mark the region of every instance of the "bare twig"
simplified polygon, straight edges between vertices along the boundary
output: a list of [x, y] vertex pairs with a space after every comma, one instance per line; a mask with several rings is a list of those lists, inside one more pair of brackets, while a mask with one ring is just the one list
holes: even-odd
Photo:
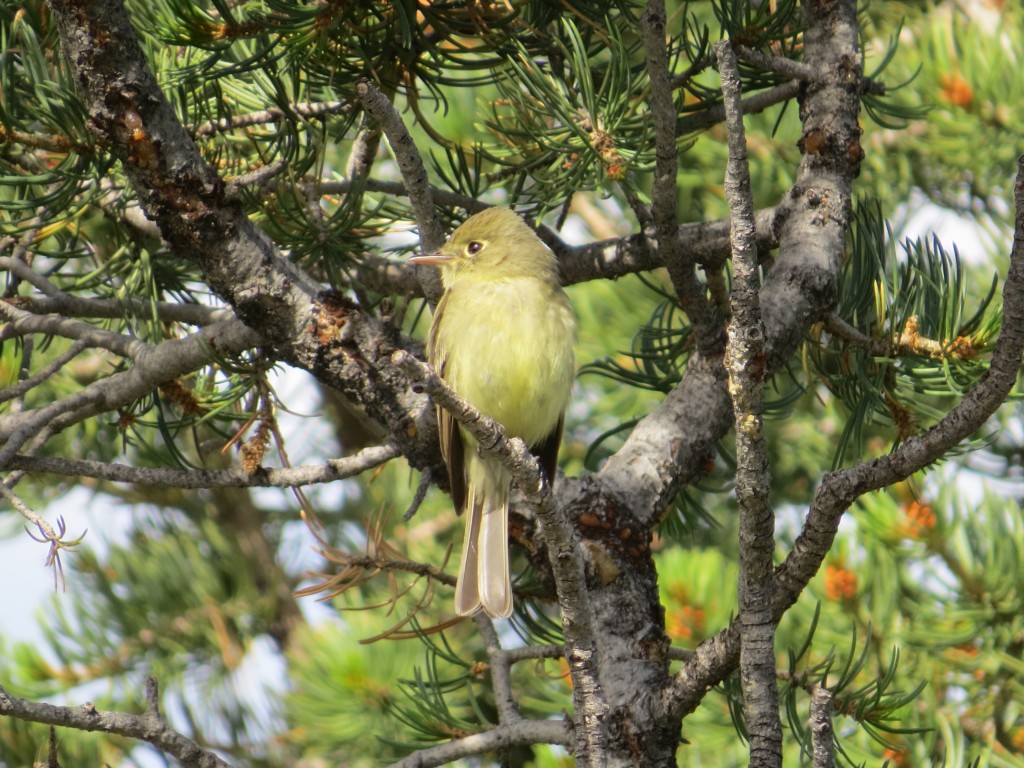
[[361, 189], [365, 187], [365, 182], [369, 180], [369, 174], [372, 169], [382, 135], [382, 130], [379, 125], [370, 125], [371, 118], [368, 114], [364, 114], [345, 167], [345, 175], [351, 184]]
[[387, 768], [431, 768], [448, 764], [461, 758], [479, 755], [520, 745], [530, 745], [542, 743], [555, 744], [572, 749], [573, 741], [569, 722], [564, 720], [524, 720], [520, 719], [483, 732], [418, 751], [392, 764]]
[[677, 189], [678, 151], [676, 140], [675, 120], [677, 112], [671, 86], [665, 37], [666, 9], [664, 0], [648, 0], [647, 8], [640, 18], [650, 87], [649, 104], [654, 129], [656, 162], [652, 192], [652, 211], [657, 239], [657, 250], [668, 272], [681, 305], [693, 325], [698, 346], [706, 355], [721, 349], [723, 339], [704, 290], [695, 273], [693, 254], [678, 246]]
[[[153, 317], [166, 322], [177, 322], [198, 326], [204, 326], [236, 317], [230, 308], [168, 302], [152, 302], [139, 297], [126, 297], [122, 300], [103, 299], [96, 297], [80, 297], [65, 293], [50, 284], [55, 289], [43, 297], [18, 297], [17, 308], [33, 314], [53, 314], [68, 317], [91, 318], [119, 318], [129, 315]], [[0, 268], [4, 267], [0, 259]]]
[[39, 530], [41, 535], [50, 541], [57, 540], [59, 536], [46, 519], [37, 514], [34, 510], [12, 491], [8, 483], [4, 480], [0, 485], [0, 493], [22, 517]]
[[296, 117], [303, 119], [321, 118], [344, 111], [351, 108], [351, 104], [340, 101], [335, 102], [299, 103], [289, 105], [287, 110], [276, 107], [245, 114], [205, 122], [188, 129], [194, 139], [257, 125], [281, 121], [287, 118]]
[[822, 686], [815, 686], [811, 694], [809, 726], [812, 740], [812, 761], [813, 768], [833, 768], [835, 764], [835, 757], [836, 749], [833, 725], [833, 695], [828, 689]]
[[759, 283], [753, 207], [741, 103], [740, 79], [735, 56], [728, 40], [714, 44], [722, 84], [729, 154], [725, 182], [725, 192], [732, 218], [731, 236], [733, 260], [732, 320], [729, 325], [725, 362], [735, 417], [736, 449], [736, 493], [740, 511], [739, 538], [739, 604], [741, 645], [740, 668], [745, 712], [750, 741], [750, 766], [781, 766], [782, 752], [782, 732], [775, 675], [775, 629], [772, 615], [774, 534], [774, 517], [770, 502], [771, 475], [763, 426], [764, 331], [759, 300]]
[[284, 488], [326, 483], [354, 476], [382, 464], [399, 455], [401, 450], [396, 446], [389, 444], [369, 447], [350, 457], [330, 460], [322, 464], [280, 468], [260, 468], [254, 472], [248, 472], [240, 467], [220, 470], [182, 469], [151, 467], [140, 467], [98, 461], [16, 455], [10, 461], [8, 467], [35, 473], [48, 473], [67, 476], [86, 477], [141, 486], [155, 486], [194, 489], [224, 487], [273, 487]]
[[212, 751], [201, 748], [198, 744], [170, 727], [160, 714], [157, 704], [158, 692], [156, 680], [149, 678], [146, 690], [147, 707], [143, 715], [99, 710], [90, 703], [75, 707], [62, 707], [11, 696], [0, 687], [0, 715], [26, 721], [73, 728], [84, 731], [99, 731], [147, 742], [162, 752], [175, 758], [186, 768], [232, 768]]
[[47, 768], [61, 768], [58, 757], [58, 742], [55, 727], [51, 726], [49, 730], [48, 749]]
[[126, 334], [114, 333], [86, 323], [56, 315], [38, 315], [23, 310], [9, 302], [0, 301], [0, 316], [9, 321], [5, 331], [11, 335], [20, 335], [40, 333], [53, 335], [84, 343], [90, 347], [102, 348], [126, 358], [137, 359], [151, 348], [143, 341]]
[[[823, 72], [804, 62], [789, 58], [769, 55], [742, 45], [733, 45], [737, 57], [763, 71], [777, 73], [789, 79], [798, 80], [805, 82], [823, 81]], [[886, 91], [885, 84], [866, 77], [862, 77], [860, 88], [862, 93], [870, 93], [876, 95], [884, 95]]]
[[[647, 247], [647, 240], [644, 234], [635, 234], [627, 237], [596, 241], [580, 246], [561, 246], [549, 244], [559, 257], [560, 270], [563, 283], [568, 285], [598, 279], [615, 279], [628, 274], [655, 269], [664, 266], [657, 254], [652, 254]], [[681, 224], [676, 239], [680, 251], [692, 254], [695, 261], [706, 269], [724, 266], [730, 255], [730, 222], [727, 218], [713, 221]], [[767, 208], [756, 212], [755, 217], [757, 246], [760, 252], [777, 246], [777, 208]]]
[[433, 194], [425, 166], [412, 138], [394, 105], [369, 80], [363, 80], [356, 84], [356, 91], [365, 110], [381, 125], [399, 165], [420, 230], [420, 239], [424, 251], [434, 251], [445, 242], [445, 236], [434, 210]]
[[[450, 207], [461, 207], [472, 213], [478, 212], [488, 207], [488, 204], [471, 197], [437, 187], [430, 186], [431, 195], [435, 203]], [[364, 181], [364, 186], [367, 191], [405, 197], [409, 197], [410, 194], [406, 184], [399, 182], [368, 178]], [[327, 181], [305, 182], [313, 185], [324, 194], [346, 193], [352, 190], [356, 182], [352, 180], [325, 180]]]
[[742, 60], [765, 72], [774, 72], [792, 80], [800, 80], [809, 82], [820, 78], [822, 74], [804, 62], [789, 58], [769, 55], [740, 44], [733, 44], [733, 50], [737, 58]]
[[416, 490], [407, 510], [403, 515], [403, 522], [408, 522], [414, 517], [425, 498], [432, 484], [433, 473], [431, 469], [427, 468], [421, 474], [420, 480]]
[[[743, 99], [741, 103], [743, 114], [756, 114], [775, 105], [791, 100], [799, 94], [801, 85], [800, 81], [792, 81], [782, 85], [754, 94]], [[680, 136], [707, 129], [724, 121], [725, 117], [724, 106], [719, 104], [702, 111], [680, 117], [676, 123], [676, 131]]]
[[502, 647], [492, 620], [481, 612], [474, 616], [474, 621], [484, 641], [489, 663], [493, 693], [498, 714], [498, 722], [502, 725], [522, 719], [512, 691], [511, 674], [512, 662], [508, 654]]
[[288, 163], [283, 159], [278, 159], [272, 162], [242, 174], [230, 178], [226, 180], [227, 185], [225, 191], [227, 196], [237, 196], [242, 188], [249, 186], [258, 186], [266, 183], [270, 179], [284, 171], [288, 167]]

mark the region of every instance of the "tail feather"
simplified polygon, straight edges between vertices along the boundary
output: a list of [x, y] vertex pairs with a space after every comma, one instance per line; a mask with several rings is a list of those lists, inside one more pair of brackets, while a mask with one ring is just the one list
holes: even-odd
[[455, 610], [459, 616], [472, 616], [481, 609], [481, 600], [478, 588], [479, 572], [479, 556], [478, 541], [481, 524], [482, 511], [480, 505], [476, 503], [475, 494], [471, 493], [470, 502], [466, 511], [466, 526], [459, 572], [455, 594]]
[[484, 509], [479, 536], [479, 550], [481, 554], [478, 576], [478, 590], [484, 611], [493, 618], [507, 618], [512, 612], [512, 593], [510, 575], [508, 544], [508, 493], [506, 489], [495, 502]]
[[469, 616], [482, 610], [491, 618], [507, 618], [512, 612], [512, 599], [508, 547], [508, 523], [509, 479], [500, 471], [493, 474], [483, 474], [481, 483], [468, 482], [468, 495], [466, 507], [466, 528], [455, 598], [455, 609], [458, 615]]

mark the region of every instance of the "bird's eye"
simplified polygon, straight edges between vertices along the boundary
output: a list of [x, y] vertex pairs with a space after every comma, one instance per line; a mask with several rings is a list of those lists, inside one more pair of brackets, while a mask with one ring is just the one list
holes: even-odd
[[482, 242], [476, 241], [472, 241], [466, 246], [466, 251], [467, 255], [473, 255], [477, 253], [482, 250], [484, 246]]

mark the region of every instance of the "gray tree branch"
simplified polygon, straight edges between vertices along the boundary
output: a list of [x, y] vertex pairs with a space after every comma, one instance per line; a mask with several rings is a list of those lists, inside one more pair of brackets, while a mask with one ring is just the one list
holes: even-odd
[[278, 487], [282, 488], [297, 487], [330, 482], [351, 477], [378, 466], [400, 455], [400, 451], [394, 444], [368, 447], [349, 457], [329, 460], [323, 464], [280, 468], [260, 468], [251, 474], [241, 467], [220, 470], [180, 469], [160, 467], [142, 467], [99, 461], [16, 455], [7, 463], [10, 468], [28, 472], [92, 478], [114, 482], [145, 486], [155, 486], [191, 489], [210, 488]]
[[679, 246], [678, 238], [677, 188], [678, 152], [675, 122], [677, 112], [671, 84], [666, 43], [666, 8], [664, 0], [649, 0], [640, 20], [650, 88], [648, 101], [655, 134], [655, 165], [651, 208], [657, 240], [651, 249], [657, 251], [668, 272], [681, 306], [693, 325], [698, 347], [704, 354], [716, 354], [722, 347], [723, 338], [704, 290], [695, 273], [693, 253]]
[[725, 361], [735, 420], [736, 464], [735, 490], [740, 511], [739, 534], [739, 611], [741, 644], [740, 667], [745, 719], [748, 727], [751, 767], [775, 768], [782, 763], [782, 730], [775, 674], [775, 627], [772, 614], [774, 535], [774, 515], [770, 500], [771, 477], [763, 419], [764, 332], [759, 301], [760, 283], [754, 234], [753, 205], [741, 104], [740, 74], [730, 41], [719, 41], [714, 47], [721, 79], [727, 131], [728, 159], [724, 185], [732, 220], [733, 283], [731, 300], [732, 320], [729, 325]]
[[571, 750], [573, 743], [568, 721], [546, 720], [519, 720], [498, 726], [490, 730], [445, 743], [431, 748], [420, 750], [392, 764], [387, 768], [431, 768], [448, 764], [457, 760], [515, 746], [543, 743], [561, 745]]
[[102, 731], [149, 743], [162, 752], [175, 758], [186, 768], [231, 768], [228, 764], [211, 751], [202, 748], [195, 742], [169, 727], [159, 712], [156, 681], [151, 677], [147, 683], [147, 708], [143, 715], [99, 710], [90, 703], [75, 707], [66, 707], [36, 702], [11, 696], [0, 687], [0, 714], [26, 721], [73, 728], [84, 731]]
[[813, 768], [834, 768], [835, 762], [836, 747], [833, 723], [834, 706], [832, 693], [826, 688], [821, 686], [816, 686], [811, 693], [809, 725], [812, 742], [812, 762]]

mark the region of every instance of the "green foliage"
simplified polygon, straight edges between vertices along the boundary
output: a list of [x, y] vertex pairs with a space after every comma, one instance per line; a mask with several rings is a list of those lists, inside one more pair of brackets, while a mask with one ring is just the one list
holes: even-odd
[[[632, 233], [631, 206], [651, 193], [654, 136], [646, 101], [650, 87], [633, 2], [339, 2], [127, 0], [147, 55], [170, 102], [207, 160], [236, 188], [238, 203], [290, 258], [374, 313], [383, 298], [356, 277], [367, 251], [386, 259], [410, 249], [410, 205], [381, 182], [399, 179], [382, 149], [372, 179], [352, 178], [345, 167], [355, 147], [380, 140], [363, 122], [354, 87], [365, 76], [395, 100], [428, 162], [431, 183], [456, 198], [525, 205], [567, 237], [567, 220], [587, 239]], [[10, 693], [38, 698], [86, 693], [99, 706], [138, 712], [140, 680], [153, 673], [169, 693], [176, 726], [245, 765], [373, 765], [448, 738], [483, 730], [496, 719], [483, 647], [468, 622], [431, 634], [447, 618], [445, 589], [407, 572], [381, 573], [327, 602], [328, 617], [309, 623], [291, 600], [292, 589], [309, 582], [286, 534], [299, 503], [268, 494], [121, 489], [105, 485], [92, 501], [173, 511], [134, 520], [124, 542], [71, 557], [71, 592], [56, 596], [43, 620], [44, 643], [3, 648], [0, 681]], [[1002, 317], [992, 266], [974, 247], [895, 235], [889, 224], [915, 193], [990, 225], [1008, 220], [1004, 196], [1021, 140], [1021, 45], [1021, 4], [1009, 1], [994, 27], [949, 3], [874, 3], [862, 10], [865, 71], [890, 87], [864, 96], [864, 163], [835, 322], [814, 329], [799, 357], [770, 381], [767, 411], [781, 556], [791, 547], [800, 515], [827, 468], [875, 457], [936, 421], [981, 376]], [[837, 740], [849, 764], [1024, 766], [1023, 531], [1019, 506], [991, 493], [965, 501], [953, 470], [862, 499], [809, 592], [781, 623], [778, 646], [788, 765], [806, 764], [806, 712], [810, 686], [825, 683], [837, 697]], [[55, 287], [91, 303], [95, 327], [155, 343], [194, 331], [195, 323], [160, 320], [161, 301], [198, 309], [215, 303], [197, 267], [128, 214], [138, 209], [123, 167], [92, 134], [44, 3], [0, 4], [0, 255], [22, 258], [30, 249]], [[561, 455], [568, 475], [597, 469], [680, 378], [691, 353], [691, 331], [663, 275], [655, 273], [570, 287], [580, 324], [581, 373]], [[50, 441], [43, 452], [159, 466], [218, 467], [223, 447], [275, 426], [275, 410], [310, 412], [274, 392], [269, 357], [228, 358], [105, 419], [90, 419]], [[722, 102], [709, 45], [724, 34], [764, 54], [800, 58], [803, 10], [796, 3], [668, 2], [669, 58], [679, 119], [678, 211], [683, 222], [724, 216], [724, 132], [706, 115]], [[678, 649], [691, 649], [729, 623], [737, 608], [732, 440], [725, 440], [702, 482], [682, 491], [654, 544], [668, 631]], [[325, 542], [346, 552], [443, 564], [457, 533], [447, 496], [433, 492], [411, 523], [399, 519], [413, 503], [417, 477], [401, 461], [316, 503]], [[792, 183], [801, 132], [797, 105], [780, 103], [745, 117], [755, 203], [774, 204]], [[744, 726], [737, 679], [722, 684], [685, 723], [680, 764], [724, 765], [741, 760]], [[545, 658], [516, 663], [512, 678], [524, 717], [559, 717], [573, 705], [562, 660]], [[57, 399], [129, 364], [85, 349], [28, 397]], [[64, 765], [123, 765], [132, 746], [108, 737], [60, 731]], [[522, 600], [503, 640], [537, 645], [562, 641], [550, 602]], [[0, 718], [0, 767], [28, 765], [45, 757], [46, 729]], [[268, 712], [240, 671], [263, 653], [285, 667], [287, 694]], [[337, 408], [327, 418], [346, 451], [371, 442], [363, 416]], [[0, 384], [13, 384], [33, 350], [5, 335], [0, 348]], [[991, 474], [1008, 475], [1021, 453], [999, 423], [982, 446], [1007, 462]], [[490, 759], [543, 766], [562, 764], [558, 750], [539, 747]], [[768, 92], [787, 78], [743, 65], [744, 95]], [[32, 503], [58, 501], [77, 478], [25, 491]], [[398, 296], [393, 309], [409, 329], [421, 302]], [[517, 586], [541, 595], [543, 587], [519, 556]], [[25, 298], [32, 287], [6, 271], [5, 299]], [[68, 341], [44, 337], [34, 352], [68, 353]], [[446, 200], [442, 216], [451, 223], [463, 214]], [[322, 558], [316, 569], [334, 574], [340, 565]]]

